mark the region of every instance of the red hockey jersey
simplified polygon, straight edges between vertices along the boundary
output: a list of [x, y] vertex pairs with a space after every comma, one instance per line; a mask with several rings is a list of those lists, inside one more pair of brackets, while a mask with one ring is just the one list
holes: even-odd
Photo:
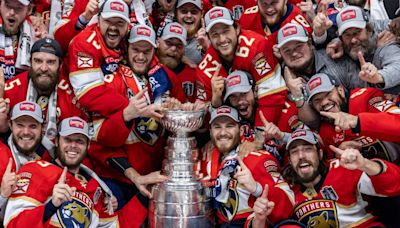
[[[326, 145], [333, 145], [338, 146], [343, 142], [352, 140], [359, 141], [363, 146], [363, 151], [369, 151], [364, 156], [376, 157], [383, 158], [388, 160], [397, 159], [395, 155], [398, 154], [397, 149], [399, 149], [398, 145], [392, 143], [389, 147], [386, 142], [382, 142], [380, 139], [385, 139], [385, 135], [392, 135], [390, 134], [375, 135], [379, 138], [368, 137], [368, 136], [361, 134], [354, 134], [351, 129], [346, 131], [336, 132], [334, 125], [324, 121], [321, 124], [319, 132], [321, 137]], [[348, 101], [348, 113], [355, 115], [366, 113], [378, 113], [382, 112], [380, 121], [389, 123], [394, 118], [390, 112], [400, 109], [392, 102], [384, 99], [384, 95], [381, 90], [374, 88], [359, 88], [351, 91]], [[333, 158], [334, 154], [332, 151], [328, 150], [328, 158]], [[378, 130], [378, 128], [375, 124], [373, 131]], [[368, 132], [368, 130], [364, 125], [364, 130]]]
[[372, 214], [366, 212], [365, 207], [367, 206], [367, 202], [363, 200], [361, 194], [377, 196], [395, 196], [400, 194], [400, 168], [391, 163], [381, 160], [384, 165], [384, 173], [374, 176], [369, 176], [365, 173], [359, 170], [349, 170], [339, 165], [339, 160], [335, 159], [328, 164], [329, 170], [327, 174], [321, 180], [319, 189], [305, 187], [297, 185], [292, 188], [295, 194], [294, 197], [296, 206], [294, 212], [294, 217], [308, 227], [317, 225], [327, 227], [372, 227], [375, 225], [380, 225]]
[[[226, 204], [217, 201], [217, 214], [218, 224], [228, 223], [243, 219], [243, 225], [247, 224], [251, 217], [253, 204], [257, 198], [240, 186], [235, 178], [231, 177], [228, 182], [226, 184], [220, 176], [225, 176], [227, 171], [232, 171], [231, 176], [235, 173], [238, 165], [236, 155], [230, 154], [224, 158], [216, 148], [210, 152], [202, 155], [200, 162], [200, 175], [203, 186], [207, 187], [209, 191], [208, 195], [216, 200], [226, 190], [229, 198]], [[251, 172], [254, 179], [264, 188], [265, 184], [272, 186], [276, 184], [285, 184], [280, 174], [279, 164], [273, 155], [265, 151], [259, 151], [255, 152], [251, 152], [243, 161]], [[291, 214], [292, 204], [286, 200], [280, 203], [275, 205], [274, 214], [271, 218], [273, 222], [288, 218]], [[223, 186], [228, 186], [225, 190]]]
[[[279, 115], [283, 107], [286, 97], [287, 89], [283, 78], [281, 75], [281, 68], [277, 60], [272, 53], [272, 44], [265, 39], [260, 35], [252, 31], [246, 30], [241, 30], [238, 40], [237, 48], [233, 62], [230, 71], [241, 70], [249, 72], [253, 77], [256, 82], [258, 89], [258, 110], [262, 110], [268, 121], [272, 122], [276, 124], [278, 121]], [[222, 65], [222, 61], [217, 52], [211, 45], [204, 56], [197, 69], [197, 99], [205, 101], [210, 101], [212, 97], [211, 79], [217, 69], [220, 68], [219, 76], [227, 77], [229, 73]], [[256, 126], [263, 125], [256, 111]]]
[[261, 20], [261, 15], [259, 11], [258, 6], [255, 6], [246, 10], [241, 18], [239, 22], [241, 28], [246, 29], [252, 30], [263, 36], [267, 37], [273, 44], [277, 44], [277, 34], [279, 29], [288, 23], [295, 23], [301, 25], [309, 33], [310, 37], [313, 29], [306, 19], [301, 13], [300, 9], [294, 5], [288, 4], [287, 7], [287, 13], [282, 17], [282, 21], [276, 24], [272, 29], [267, 26], [263, 27]]
[[70, 173], [67, 173], [66, 184], [77, 189], [74, 194], [71, 201], [65, 202], [61, 205], [48, 221], [42, 222], [46, 203], [51, 198], [54, 186], [58, 181], [63, 169], [53, 164], [43, 161], [35, 161], [27, 164], [20, 169], [17, 184], [8, 202], [4, 223], [6, 227], [88, 227], [92, 228], [101, 226], [114, 227], [139, 227], [143, 222], [147, 215], [147, 210], [136, 197], [132, 198], [129, 203], [120, 210], [112, 215], [104, 212], [105, 206], [103, 202], [104, 194], [97, 181], [93, 178], [89, 178], [81, 174], [74, 176]]

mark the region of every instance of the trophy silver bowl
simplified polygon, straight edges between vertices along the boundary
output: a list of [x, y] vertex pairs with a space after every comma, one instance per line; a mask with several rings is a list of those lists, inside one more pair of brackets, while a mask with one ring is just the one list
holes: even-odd
[[161, 118], [161, 123], [164, 128], [171, 132], [178, 137], [182, 138], [187, 136], [190, 132], [195, 131], [201, 127], [203, 123], [204, 119], [205, 110], [193, 111], [178, 111], [174, 110], [165, 112], [163, 118]]
[[163, 183], [155, 185], [152, 190], [153, 195], [153, 199], [151, 200], [149, 213], [150, 227], [162, 227], [195, 228], [212, 227], [211, 206], [206, 197], [205, 191], [200, 182], [195, 179], [194, 171], [197, 161], [198, 151], [196, 147], [196, 141], [194, 137], [188, 137], [189, 133], [195, 131], [201, 127], [204, 120], [205, 110], [193, 111], [174, 111], [166, 111], [160, 123], [169, 131], [174, 135], [167, 139], [166, 152], [166, 158], [163, 162], [163, 172], [170, 178]]

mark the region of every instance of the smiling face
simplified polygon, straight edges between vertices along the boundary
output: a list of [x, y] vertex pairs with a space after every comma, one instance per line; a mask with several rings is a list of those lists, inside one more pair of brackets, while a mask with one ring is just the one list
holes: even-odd
[[311, 104], [316, 111], [321, 112], [319, 111], [334, 112], [339, 112], [343, 109], [342, 108], [346, 103], [345, 94], [344, 90], [342, 86], [338, 86], [340, 87], [335, 87], [332, 91], [319, 93], [313, 96], [311, 100]]
[[179, 64], [180, 63], [185, 51], [185, 47], [183, 43], [180, 39], [175, 38], [171, 38], [164, 40], [160, 38], [158, 40], [158, 44], [157, 55], [161, 63], [165, 65], [169, 68], [171, 69], [175, 69]]
[[210, 132], [213, 145], [217, 148], [219, 152], [225, 155], [237, 147], [240, 141], [239, 124], [229, 117], [223, 116], [214, 120], [211, 124], [211, 128]]
[[160, 6], [160, 10], [162, 10], [164, 12], [168, 12], [173, 10], [176, 4], [177, 0], [157, 0], [157, 1]]
[[21, 116], [11, 121], [10, 126], [12, 133], [12, 139], [18, 151], [26, 155], [30, 155], [37, 148], [41, 141], [42, 137], [42, 124], [33, 118], [29, 116]]
[[238, 36], [240, 32], [240, 28], [236, 28], [232, 25], [227, 25], [222, 23], [218, 23], [211, 27], [211, 28], [208, 33], [211, 43], [214, 48], [218, 53], [221, 58], [227, 62], [232, 62], [235, 55], [236, 48], [238, 40]]
[[2, 18], [3, 28], [5, 34], [10, 36], [18, 34], [20, 25], [21, 25], [30, 12], [31, 6], [26, 6], [21, 3], [17, 0], [16, 1], [8, 0], [1, 0], [0, 3], [0, 14]]
[[130, 67], [131, 67], [132, 71], [138, 75], [142, 75], [147, 72], [153, 58], [155, 52], [154, 48], [149, 42], [145, 41], [139, 41], [128, 45], [129, 46], [128, 51], [128, 59]]
[[358, 52], [360, 52], [361, 51], [364, 57], [367, 56], [374, 51], [376, 47], [376, 43], [375, 43], [370, 39], [371, 33], [372, 32], [368, 32], [367, 28], [362, 29], [358, 28], [350, 28], [346, 30], [342, 34], [341, 38], [343, 45], [344, 52], [354, 60], [357, 61], [358, 59]]
[[254, 93], [252, 89], [251, 88], [248, 92], [244, 93], [239, 93], [239, 92], [231, 94], [228, 99], [229, 99], [230, 104], [238, 110], [240, 116], [244, 119], [251, 121], [254, 115], [255, 107], [255, 97]]
[[86, 156], [88, 147], [88, 138], [82, 134], [76, 133], [66, 136], [60, 136], [57, 141], [57, 157], [63, 166], [67, 166], [69, 170], [78, 168], [83, 160]]
[[302, 183], [309, 183], [315, 180], [318, 175], [319, 177], [319, 172], [320, 160], [322, 156], [322, 151], [318, 151], [317, 146], [302, 140], [297, 140], [292, 143], [289, 149], [289, 161], [291, 165], [297, 176], [297, 179]]
[[185, 3], [185, 4], [181, 6], [177, 9], [176, 14], [177, 22], [182, 25], [184, 26], [187, 31], [188, 35], [188, 37], [191, 37], [195, 35], [199, 29], [201, 25], [201, 21], [202, 13], [200, 9], [196, 6], [193, 4], [189, 3]]
[[313, 53], [312, 46], [311, 44], [307, 42], [295, 41], [290, 41], [284, 45], [279, 49], [283, 60], [286, 65], [291, 69], [296, 72], [302, 71], [310, 66], [313, 62], [314, 55]]
[[123, 19], [118, 17], [114, 17], [108, 18], [106, 19], [100, 16], [99, 23], [99, 25], [100, 31], [105, 43], [106, 43], [107, 47], [112, 49], [117, 48], [122, 40], [124, 39], [128, 32], [128, 25], [130, 24]]
[[260, 12], [262, 16], [263, 21], [269, 26], [273, 26], [277, 24], [281, 19], [286, 12], [287, 8], [286, 4], [288, 0], [258, 0], [257, 3]]
[[50, 95], [52, 91], [54, 91], [59, 79], [59, 74], [60, 60], [56, 55], [44, 52], [34, 52], [31, 57], [31, 67], [29, 70], [29, 75], [32, 80], [34, 87], [38, 90], [40, 94]]

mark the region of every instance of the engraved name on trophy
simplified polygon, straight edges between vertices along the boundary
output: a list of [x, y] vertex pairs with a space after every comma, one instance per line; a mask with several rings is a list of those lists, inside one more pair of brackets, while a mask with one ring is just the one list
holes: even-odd
[[166, 152], [166, 158], [163, 162], [163, 172], [170, 178], [163, 183], [153, 186], [153, 198], [150, 202], [149, 218], [150, 220], [150, 227], [181, 228], [198, 228], [211, 227], [210, 205], [203, 188], [200, 182], [195, 179], [193, 168], [198, 156], [198, 151], [196, 147], [196, 141], [194, 137], [188, 137], [189, 133], [194, 131], [201, 127], [204, 119], [205, 110], [197, 111], [167, 111], [161, 120], [161, 124], [168, 130], [173, 133], [173, 136], [169, 137], [167, 141]]

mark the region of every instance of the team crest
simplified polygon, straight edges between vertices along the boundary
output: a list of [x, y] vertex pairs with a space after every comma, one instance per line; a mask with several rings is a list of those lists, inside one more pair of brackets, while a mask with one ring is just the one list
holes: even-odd
[[89, 68], [93, 67], [93, 59], [92, 57], [78, 56], [78, 61], [77, 59], [78, 63], [77, 61], [78, 68]]
[[236, 192], [237, 183], [238, 185], [237, 180], [232, 179], [229, 181], [228, 192], [229, 196], [227, 202], [225, 203], [219, 203], [219, 207], [218, 209], [221, 213], [228, 221], [232, 221], [232, 220], [235, 216], [238, 210], [239, 204], [239, 196], [237, 190]]
[[332, 228], [339, 227], [339, 225], [336, 206], [334, 201], [330, 200], [310, 200], [302, 203], [295, 208], [294, 213], [296, 219], [303, 224], [308, 227], [319, 228]]
[[255, 68], [257, 72], [260, 76], [262, 76], [266, 74], [271, 70], [271, 66], [268, 63], [265, 57], [263, 57], [259, 59], [255, 62]]
[[27, 172], [24, 172], [19, 174], [19, 177], [15, 186], [14, 185], [13, 194], [22, 194], [26, 193], [29, 187], [30, 183], [30, 181], [32, 174]]
[[149, 145], [153, 145], [155, 144], [162, 133], [162, 129], [163, 129], [155, 119], [143, 117], [144, 118], [136, 118], [135, 121], [135, 126], [133, 129], [134, 134], [143, 142]]
[[[92, 215], [92, 209], [91, 211], [92, 202], [86, 194], [80, 192], [81, 196], [82, 197], [78, 197], [86, 200], [81, 200], [75, 197], [70, 201], [63, 203], [57, 211], [57, 217], [61, 226], [61, 227], [65, 228], [69, 227], [80, 228], [85, 228], [89, 227], [91, 221]], [[83, 202], [85, 201], [89, 203], [89, 205]]]
[[189, 97], [193, 95], [194, 91], [194, 85], [193, 83], [189, 81], [186, 81], [182, 83], [182, 85], [184, 92], [186, 95], [187, 96]]

